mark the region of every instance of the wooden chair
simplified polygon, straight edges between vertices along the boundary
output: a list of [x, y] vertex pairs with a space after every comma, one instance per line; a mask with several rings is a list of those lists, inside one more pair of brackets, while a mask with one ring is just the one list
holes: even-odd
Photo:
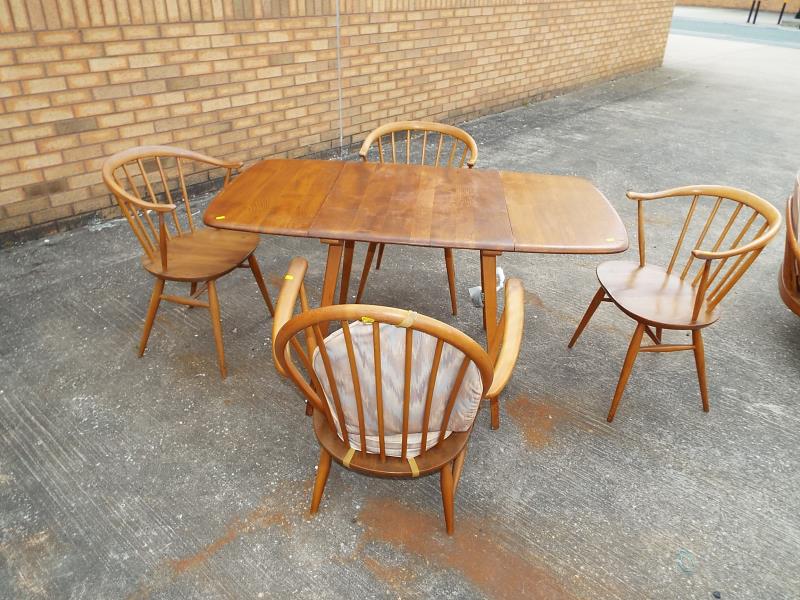
[[[477, 160], [478, 152], [476, 143], [470, 135], [457, 127], [433, 122], [413, 121], [402, 121], [381, 126], [371, 132], [363, 142], [359, 155], [364, 162], [368, 161], [371, 154], [381, 163], [386, 162], [451, 167], [464, 167], [473, 168]], [[377, 249], [376, 269], [380, 268], [384, 251], [385, 243], [371, 242], [368, 247], [356, 297], [356, 302], [360, 302], [363, 295], [373, 258]], [[455, 284], [455, 271], [452, 248], [444, 248], [444, 254], [450, 295], [452, 314], [457, 315], [457, 304]], [[349, 265], [345, 262], [345, 274], [350, 272]], [[373, 145], [377, 145], [371, 153]]]
[[[520, 280], [512, 279], [506, 283], [504, 312], [497, 338], [488, 353], [467, 335], [439, 321], [398, 308], [353, 304], [344, 304], [309, 310], [303, 280], [308, 263], [297, 257], [291, 263], [277, 302], [273, 333], [273, 353], [277, 370], [296, 384], [312, 408], [314, 432], [322, 449], [311, 504], [311, 513], [317, 512], [333, 459], [352, 471], [383, 478], [408, 478], [439, 472], [447, 532], [453, 533], [454, 497], [463, 465], [468, 439], [482, 398], [495, 402], [511, 376], [519, 351], [523, 325], [523, 289]], [[323, 338], [328, 322], [339, 322], [342, 328]], [[301, 313], [292, 316], [299, 296]], [[298, 357], [302, 373], [291, 355]]]
[[[639, 262], [621, 261], [605, 262], [596, 269], [600, 286], [569, 343], [571, 349], [602, 301], [613, 302], [622, 311], [638, 323], [630, 343], [607, 419], [612, 422], [638, 352], [667, 352], [692, 350], [694, 354], [703, 408], [707, 412], [709, 408], [706, 380], [704, 348], [701, 330], [719, 319], [718, 306], [777, 232], [781, 223], [780, 213], [767, 201], [751, 193], [734, 188], [707, 185], [682, 187], [650, 194], [628, 193], [628, 198], [638, 202], [638, 232]], [[644, 204], [649, 201], [665, 198], [682, 198], [691, 198], [690, 205], [667, 268], [646, 263]], [[661, 342], [663, 330], [691, 330], [692, 344], [674, 344]], [[696, 240], [684, 258], [679, 258], [686, 237]], [[641, 345], [645, 333], [653, 341], [651, 345]], [[699, 205], [711, 204], [709, 209], [699, 209]], [[704, 222], [699, 215], [705, 211], [707, 215]]]
[[796, 176], [793, 194], [787, 199], [786, 216], [786, 245], [784, 258], [779, 279], [779, 290], [781, 298], [790, 310], [800, 317], [800, 173]]
[[[203, 168], [217, 167], [225, 170], [225, 185], [229, 182], [233, 170], [241, 167], [242, 163], [224, 161], [186, 150], [164, 146], [143, 146], [122, 151], [106, 159], [102, 169], [104, 181], [117, 200], [122, 212], [144, 250], [143, 267], [156, 278], [139, 347], [139, 356], [143, 355], [161, 300], [209, 309], [221, 375], [226, 378], [226, 369], [216, 280], [240, 266], [250, 268], [271, 314], [273, 307], [254, 253], [259, 241], [257, 234], [235, 232], [196, 227], [190, 206], [184, 171], [201, 162]], [[164, 294], [166, 281], [190, 283], [189, 297]], [[186, 211], [182, 222], [177, 209], [179, 195]], [[208, 303], [198, 299], [207, 290]]]

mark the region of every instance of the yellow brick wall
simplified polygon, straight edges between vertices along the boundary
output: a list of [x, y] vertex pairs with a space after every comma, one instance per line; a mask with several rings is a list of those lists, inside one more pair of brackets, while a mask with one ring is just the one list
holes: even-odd
[[342, 133], [345, 144], [358, 142], [370, 129], [387, 120], [414, 118], [456, 122], [599, 81], [661, 64], [672, 8], [673, 0], [385, 0], [340, 0], [342, 119], [340, 133], [335, 0], [0, 0], [0, 232], [48, 230], [50, 222], [74, 223], [80, 216], [109, 209], [113, 203], [101, 180], [100, 169], [104, 156], [140, 144], [174, 144], [224, 158], [252, 161], [273, 156], [302, 156], [338, 147]]
[[[680, 5], [744, 9], [749, 11], [752, 5], [752, 0], [677, 0], [676, 4]], [[760, 11], [780, 11], [783, 5], [783, 0], [761, 0]], [[787, 14], [795, 14], [800, 6], [796, 0], [788, 2], [786, 10]], [[758, 22], [760, 23], [760, 17]]]

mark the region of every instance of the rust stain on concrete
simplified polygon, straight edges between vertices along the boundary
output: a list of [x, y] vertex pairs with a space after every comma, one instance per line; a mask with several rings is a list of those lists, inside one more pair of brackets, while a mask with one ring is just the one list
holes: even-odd
[[538, 307], [544, 307], [544, 303], [540, 296], [536, 293], [525, 290], [524, 295], [524, 303], [531, 306]]
[[313, 484], [311, 480], [299, 482], [292, 482], [279, 486], [280, 490], [266, 496], [259, 505], [243, 517], [236, 517], [229, 522], [222, 535], [191, 555], [178, 559], [169, 560], [168, 564], [176, 575], [191, 571], [204, 564], [222, 549], [243, 535], [266, 529], [273, 526], [280, 526], [287, 535], [291, 532], [294, 521], [305, 516], [307, 512], [307, 494]]
[[569, 424], [587, 431], [596, 431], [589, 424], [582, 421], [579, 417], [568, 410], [545, 399], [532, 399], [521, 394], [506, 404], [506, 411], [523, 434], [526, 444], [530, 448], [540, 448], [552, 442], [554, 432], [560, 425]]
[[50, 530], [43, 530], [22, 538], [13, 539], [0, 545], [0, 563], [6, 562], [13, 577], [13, 583], [20, 597], [35, 598], [45, 598], [52, 597], [53, 590], [49, 588], [52, 583], [52, 579], [48, 571], [58, 552], [53, 534]]
[[407, 595], [409, 587], [416, 578], [415, 573], [406, 566], [400, 565], [388, 565], [371, 556], [364, 556], [361, 561], [367, 569], [378, 579], [382, 581], [388, 585], [390, 589], [400, 597]]
[[[500, 542], [505, 535], [493, 528], [491, 521], [459, 520], [457, 516], [454, 536], [447, 536], [443, 531], [444, 524], [442, 518], [406, 506], [393, 499], [374, 498], [367, 501], [359, 515], [359, 522], [365, 527], [361, 542], [378, 542], [388, 544], [419, 556], [436, 567], [458, 570], [473, 584], [489, 597], [498, 599], [561, 600], [575, 600], [576, 596], [564, 588], [548, 568], [532, 557], [508, 548]], [[387, 567], [372, 568], [367, 564], [371, 571], [383, 580], [387, 574]]]
[[[266, 277], [267, 283], [274, 288], [280, 289], [282, 287], [284, 279], [284, 274], [270, 273]], [[273, 302], [277, 300], [273, 297]], [[272, 291], [269, 295], [272, 296]]]
[[169, 564], [174, 572], [179, 575], [195, 569], [206, 562], [215, 555], [223, 548], [237, 539], [240, 535], [265, 529], [274, 525], [280, 525], [287, 532], [291, 530], [291, 525], [284, 513], [275, 511], [271, 505], [262, 504], [243, 518], [236, 518], [227, 526], [223, 535], [219, 537], [195, 553], [180, 559], [170, 560]]
[[278, 490], [265, 496], [257, 506], [245, 515], [235, 517], [226, 525], [222, 534], [192, 554], [180, 558], [166, 559], [144, 580], [140, 582], [136, 590], [128, 596], [128, 600], [144, 600], [165, 589], [180, 576], [202, 568], [224, 548], [243, 536], [276, 526], [281, 528], [286, 535], [290, 534], [295, 524], [308, 516], [308, 494], [313, 484], [312, 480], [286, 482], [278, 486]]

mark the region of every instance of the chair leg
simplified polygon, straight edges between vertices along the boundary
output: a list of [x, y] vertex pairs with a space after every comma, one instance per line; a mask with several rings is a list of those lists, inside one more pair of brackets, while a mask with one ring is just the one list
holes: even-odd
[[144, 354], [157, 311], [159, 307], [165, 283], [164, 279], [156, 278], [150, 301], [140, 342], [138, 355], [141, 357]]
[[320, 458], [313, 491], [310, 513], [315, 514], [318, 510], [330, 470], [331, 462], [331, 455], [323, 448], [321, 448]]
[[374, 242], [369, 242], [362, 271], [359, 282], [359, 285], [355, 301], [355, 303], [360, 303], [366, 286], [369, 272], [371, 268], [372, 262], [378, 243]]
[[697, 329], [692, 331], [692, 336], [694, 349], [694, 353], [699, 383], [703, 409], [706, 413], [710, 411], [706, 377], [705, 362], [704, 347], [701, 330]]
[[349, 287], [355, 243], [351, 241], [346, 241], [344, 244], [344, 248], [342, 272], [342, 276], [340, 288], [339, 304], [347, 304], [348, 302]]
[[605, 296], [605, 290], [601, 285], [600, 287], [591, 301], [586, 311], [574, 333], [568, 345], [568, 348], [572, 348], [585, 328]]
[[500, 425], [499, 397], [495, 397], [490, 399], [490, 406], [491, 428], [493, 430], [499, 429]]
[[457, 491], [464, 464], [467, 451], [467, 446], [465, 446], [461, 453], [457, 456], [453, 462], [453, 493], [455, 497]]
[[444, 252], [447, 273], [450, 296], [452, 314], [457, 316], [457, 304], [455, 282], [455, 270], [452, 249], [445, 247]]
[[440, 472], [440, 482], [445, 520], [447, 533], [451, 536], [454, 530], [454, 490], [453, 463], [449, 462], [443, 466]]
[[248, 263], [254, 277], [271, 316], [274, 316], [274, 307], [257, 261], [255, 254], [251, 254], [248, 258]]
[[644, 332], [645, 327], [645, 323], [638, 323], [630, 343], [617, 386], [613, 400], [607, 418], [607, 422], [612, 422], [614, 418], [617, 408], [623, 394], [639, 350]]
[[[194, 297], [195, 294], [198, 286], [197, 282], [191, 282], [190, 289], [190, 296]], [[189, 311], [195, 307], [191, 305], [189, 305], [186, 307]]]
[[223, 379], [227, 377], [227, 372], [225, 364], [224, 350], [220, 317], [219, 305], [215, 281], [211, 280], [208, 284], [209, 308], [211, 321], [215, 339], [216, 350], [218, 355], [218, 359], [220, 372]]
[[376, 266], [376, 270], [379, 270], [381, 266], [383, 254], [384, 253], [385, 245], [384, 243], [380, 243], [378, 248], [378, 252]]

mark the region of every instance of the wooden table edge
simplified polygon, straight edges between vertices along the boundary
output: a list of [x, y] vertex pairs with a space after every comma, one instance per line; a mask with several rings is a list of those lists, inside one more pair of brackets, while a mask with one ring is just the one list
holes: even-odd
[[548, 254], [571, 255], [594, 255], [617, 254], [627, 251], [630, 247], [629, 239], [626, 232], [624, 243], [617, 244], [612, 246], [579, 247], [573, 246], [541, 246], [515, 245], [513, 252], [533, 254]]

